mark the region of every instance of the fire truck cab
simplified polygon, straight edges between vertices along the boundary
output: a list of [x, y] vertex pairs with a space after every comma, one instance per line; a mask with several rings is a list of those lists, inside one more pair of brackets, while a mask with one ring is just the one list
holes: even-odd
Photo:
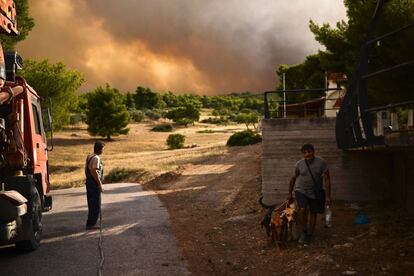
[[[34, 89], [22, 78], [16, 75], [17, 71], [22, 65], [22, 59], [14, 52], [4, 54], [0, 46], [0, 245], [15, 244], [20, 249], [28, 251], [36, 249], [40, 244], [42, 229], [42, 212], [50, 210], [52, 206], [52, 200], [48, 194], [49, 190], [48, 155], [47, 138], [45, 126], [51, 130], [51, 121], [50, 112], [46, 110], [46, 114], [42, 114], [41, 99]], [[8, 33], [17, 33], [16, 24], [16, 15], [14, 3], [10, 0], [1, 0], [0, 5], [0, 27]]]

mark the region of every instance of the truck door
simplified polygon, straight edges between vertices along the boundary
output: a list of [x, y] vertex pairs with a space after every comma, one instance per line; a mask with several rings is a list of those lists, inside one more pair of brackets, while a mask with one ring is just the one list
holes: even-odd
[[47, 163], [46, 165], [47, 159], [47, 152], [46, 147], [47, 149], [46, 137], [44, 129], [41, 111], [40, 101], [37, 97], [32, 97], [31, 105], [33, 118], [34, 129], [33, 138], [33, 156], [34, 174], [41, 174], [41, 177], [43, 189], [43, 193], [46, 194], [47, 190]]

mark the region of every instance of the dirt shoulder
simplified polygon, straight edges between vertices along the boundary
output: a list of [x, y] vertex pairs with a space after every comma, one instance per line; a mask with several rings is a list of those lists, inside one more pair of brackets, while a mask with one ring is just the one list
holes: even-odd
[[[189, 265], [189, 269], [196, 275], [303, 275], [313, 274], [317, 275], [358, 274], [409, 275], [414, 269], [414, 218], [400, 211], [388, 208], [380, 208], [377, 204], [336, 202], [333, 208], [333, 227], [328, 229], [318, 225], [315, 240], [310, 246], [302, 247], [294, 243], [288, 244], [286, 249], [279, 250], [270, 244], [260, 224], [264, 212], [257, 202], [261, 188], [261, 145], [230, 149], [221, 156], [186, 165], [173, 173], [165, 174], [146, 184], [147, 189], [159, 191], [159, 196], [169, 211], [173, 229]], [[356, 225], [352, 222], [360, 211], [370, 216], [370, 223], [365, 225]]]

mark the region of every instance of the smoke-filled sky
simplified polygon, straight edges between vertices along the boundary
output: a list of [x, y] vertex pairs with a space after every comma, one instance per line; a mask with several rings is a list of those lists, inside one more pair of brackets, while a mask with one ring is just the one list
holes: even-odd
[[122, 90], [133, 91], [139, 85], [162, 91], [172, 91], [176, 93], [219, 94], [231, 92], [253, 91], [257, 92], [274, 88], [276, 84], [275, 71], [280, 64], [300, 63], [306, 55], [316, 52], [321, 46], [316, 43], [308, 27], [309, 19], [321, 23], [326, 22], [333, 23], [346, 18], [343, 0], [126, 0], [29, 0], [31, 17], [34, 17], [36, 25], [25, 41], [19, 44], [18, 49], [23, 57], [42, 59], [47, 58], [53, 62], [62, 61], [70, 67], [84, 73], [86, 82], [81, 90], [88, 90], [107, 83]]

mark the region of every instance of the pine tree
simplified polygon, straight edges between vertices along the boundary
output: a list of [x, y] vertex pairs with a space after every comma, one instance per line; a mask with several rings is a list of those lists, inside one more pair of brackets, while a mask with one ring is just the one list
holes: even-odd
[[17, 26], [19, 34], [15, 36], [2, 33], [0, 35], [0, 42], [5, 50], [13, 50], [18, 42], [24, 40], [33, 28], [35, 24], [33, 18], [29, 16], [29, 7], [28, 0], [14, 0], [16, 5], [17, 19]]
[[130, 115], [126, 107], [123, 102], [123, 98], [118, 90], [107, 85], [105, 88], [101, 87], [96, 88], [94, 91], [88, 94], [88, 105], [87, 116], [88, 132], [92, 135], [97, 135], [105, 137], [109, 140], [114, 136], [125, 134], [129, 132], [128, 124], [130, 119]]

